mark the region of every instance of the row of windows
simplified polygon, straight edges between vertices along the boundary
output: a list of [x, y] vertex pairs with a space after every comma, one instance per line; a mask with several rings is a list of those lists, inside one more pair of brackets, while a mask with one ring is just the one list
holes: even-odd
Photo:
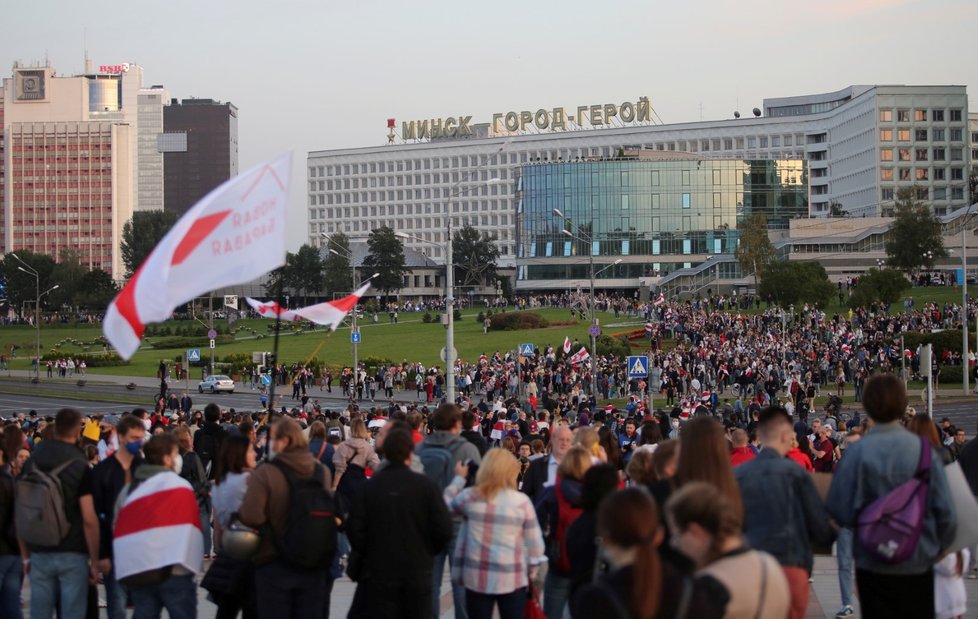
[[[931, 109], [918, 108], [912, 109], [901, 108], [896, 110], [896, 118], [897, 122], [910, 122], [911, 117], [917, 122], [927, 122], [929, 117], [931, 121], [937, 122], [941, 122], [945, 121], [945, 109], [941, 108]], [[947, 116], [950, 122], [960, 122], [963, 118], [963, 113], [961, 108], [953, 108], [948, 111]], [[880, 109], [880, 122], [892, 122], [894, 118], [894, 109]]]
[[[914, 141], [926, 141], [941, 142], [949, 141], [954, 142], [959, 142], [963, 141], [963, 129], [957, 128], [953, 128], [949, 130], [941, 129], [911, 129], [907, 127], [902, 127], [895, 130], [897, 141], [906, 142], [910, 142], [912, 136]], [[894, 137], [894, 129], [884, 128], [880, 130], [880, 141], [885, 142], [892, 142]]]
[[[946, 169], [939, 167], [932, 168], [924, 167], [899, 167], [895, 168], [889, 167], [880, 167], [881, 180], [886, 181], [898, 180], [905, 181], [916, 180], [920, 181], [929, 180], [938, 180], [936, 181], [948, 180]], [[955, 181], [960, 181], [964, 179], [964, 168], [950, 168], [950, 180]]]
[[[964, 187], [953, 187], [949, 189], [944, 187], [936, 187], [932, 189], [927, 187], [916, 187], [916, 197], [920, 200], [964, 200]], [[891, 187], [881, 187], [881, 201], [893, 201], [895, 197], [895, 188]]]
[[[911, 161], [911, 155], [914, 161], [943, 161], [948, 160], [948, 149], [941, 147], [935, 147], [931, 149], [925, 148], [899, 148], [885, 147], [880, 149], [880, 160], [884, 162], [894, 161], [894, 155], [898, 161]], [[954, 147], [949, 149], [950, 153], [949, 161], [963, 161], [964, 155], [964, 149], [959, 147]]]
[[[387, 176], [369, 177], [369, 188], [404, 186], [428, 186], [440, 183], [447, 184], [460, 182], [460, 175], [456, 172], [452, 173], [397, 176], [389, 181]], [[368, 178], [347, 179], [332, 181], [309, 181], [309, 191], [335, 191], [364, 189], [368, 188]], [[468, 195], [487, 194], [497, 195], [506, 192], [502, 183], [491, 185], [473, 185], [464, 193]], [[451, 195], [450, 188], [436, 188], [436, 197], [440, 197], [443, 192], [446, 198]], [[508, 171], [502, 170], [492, 176], [503, 181], [508, 180]], [[491, 178], [486, 170], [480, 179], [474, 174], [470, 180], [476, 183], [480, 180], [487, 181]]]

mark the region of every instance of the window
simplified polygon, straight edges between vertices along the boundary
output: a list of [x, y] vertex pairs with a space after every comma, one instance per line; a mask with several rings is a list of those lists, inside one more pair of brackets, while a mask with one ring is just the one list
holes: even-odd
[[951, 200], [960, 200], [964, 199], [964, 189], [961, 187], [956, 187], [951, 189]]
[[660, 255], [661, 251], [661, 241], [657, 239], [652, 239], [652, 255]]
[[946, 172], [945, 168], [935, 168], [933, 171], [933, 176], [934, 180], [945, 180], [946, 176]]
[[688, 170], [682, 170], [682, 185], [686, 186], [690, 185], [690, 171]]
[[630, 197], [626, 194], [622, 194], [621, 197], [621, 206], [622, 210], [627, 210], [629, 207], [629, 203], [628, 198]]
[[723, 140], [724, 150], [732, 150], [733, 148], [733, 140], [730, 138], [726, 138]]
[[713, 170], [712, 173], [713, 184], [716, 185], [720, 185], [721, 183], [721, 171], [719, 170]]
[[924, 148], [915, 149], [915, 161], [928, 161], [928, 149]]
[[568, 258], [571, 254], [571, 241], [565, 241], [564, 243], [563, 252], [563, 256]]
[[691, 254], [691, 239], [683, 239], [682, 244], [682, 253], [685, 255]]
[[951, 128], [950, 131], [950, 141], [957, 142], [962, 141], [963, 133], [962, 129], [955, 129]]
[[659, 172], [657, 171], [652, 171], [651, 174], [651, 184], [656, 186], [659, 185]]
[[950, 109], [950, 122], [960, 122], [962, 119], [962, 109]]
[[784, 135], [784, 146], [788, 147], [793, 145], [793, 136], [791, 135]]
[[915, 132], [915, 141], [926, 141], [928, 133], [926, 129], [916, 129]]
[[927, 200], [929, 197], [929, 189], [926, 187], [916, 187], [916, 196], [918, 200]]
[[894, 200], [894, 190], [891, 188], [881, 188], [881, 200]]
[[950, 161], [963, 161], [963, 148], [950, 148]]
[[880, 148], [880, 161], [893, 161], [893, 148]]
[[933, 200], [942, 200], [946, 199], [946, 188], [934, 188], [933, 193]]
[[898, 151], [898, 155], [899, 161], [910, 161], [910, 149], [906, 148], [899, 148]]
[[651, 197], [651, 205], [653, 209], [659, 208], [659, 194], [652, 194]]
[[596, 256], [600, 254], [600, 242], [598, 241], [592, 241], [592, 256]]
[[903, 181], [907, 181], [911, 180], [911, 172], [910, 168], [899, 168], [899, 180]]
[[897, 111], [897, 122], [909, 122], [910, 118], [909, 110], [903, 109]]
[[972, 132], [971, 135], [971, 143], [974, 144], [978, 144], [978, 132]]
[[916, 168], [916, 180], [920, 181], [924, 180], [928, 180], [928, 168]]
[[[771, 136], [771, 146], [774, 147], [780, 147], [781, 145], [781, 136], [775, 135], [776, 136]], [[892, 135], [890, 139], [891, 141], [892, 139]]]
[[945, 141], [946, 137], [945, 130], [943, 129], [932, 129], [932, 141]]
[[766, 136], [761, 136], [760, 139], [760, 148], [768, 148], [768, 137]]
[[910, 132], [909, 128], [901, 128], [897, 130], [897, 141], [910, 141]]
[[719, 192], [714, 192], [713, 195], [713, 207], [715, 208], [719, 208], [721, 207], [722, 197], [721, 199], [722, 194]]
[[682, 208], [687, 209], [691, 208], [691, 193], [682, 193]]
[[892, 110], [886, 109], [880, 109], [880, 122], [892, 122]]
[[927, 110], [919, 109], [914, 111], [914, 120], [917, 122], [923, 122], [927, 121]]
[[894, 176], [893, 175], [893, 168], [881, 168], [881, 181], [892, 181]]
[[622, 240], [621, 245], [621, 256], [628, 256], [630, 251], [630, 240]]
[[756, 142], [757, 142], [756, 138], [754, 137], [748, 137], [747, 140], [747, 148], [752, 149], [756, 148], [757, 146]]
[[951, 168], [951, 181], [959, 180], [963, 180], [963, 168]]
[[893, 142], [893, 129], [882, 129], [880, 132], [880, 141], [887, 142]]
[[944, 121], [944, 109], [932, 109], [931, 111], [932, 121]]
[[944, 161], [946, 157], [946, 152], [944, 148], [933, 148], [933, 161]]

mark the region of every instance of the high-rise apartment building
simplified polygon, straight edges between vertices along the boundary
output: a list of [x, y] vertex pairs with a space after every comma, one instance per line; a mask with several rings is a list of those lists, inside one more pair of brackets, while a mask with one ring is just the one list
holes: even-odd
[[140, 90], [138, 97], [138, 115], [137, 148], [139, 167], [138, 171], [137, 200], [136, 206], [138, 210], [150, 210], [161, 211], [164, 207], [164, 156], [159, 147], [159, 136], [164, 132], [164, 107], [168, 101], [168, 94], [162, 85], [156, 85]]
[[164, 155], [164, 209], [181, 214], [223, 182], [237, 175], [238, 165], [237, 109], [232, 103], [223, 103], [209, 99], [173, 99], [163, 110], [163, 131], [159, 139], [159, 149]]

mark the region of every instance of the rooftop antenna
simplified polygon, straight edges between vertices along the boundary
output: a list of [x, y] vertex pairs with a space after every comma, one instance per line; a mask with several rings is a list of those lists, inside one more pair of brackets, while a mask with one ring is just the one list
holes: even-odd
[[89, 74], [93, 73], [93, 69], [90, 58], [89, 58], [87, 42], [87, 27], [83, 31], [84, 59], [84, 65], [83, 70], [84, 74]]

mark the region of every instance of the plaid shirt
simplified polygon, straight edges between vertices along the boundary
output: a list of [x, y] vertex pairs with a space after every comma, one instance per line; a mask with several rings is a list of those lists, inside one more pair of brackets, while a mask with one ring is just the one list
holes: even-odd
[[444, 496], [453, 515], [464, 517], [464, 524], [459, 533], [452, 557], [452, 580], [476, 592], [488, 594], [506, 594], [528, 585], [528, 567], [546, 562], [544, 542], [535, 511], [529, 497], [514, 489], [502, 489], [488, 502], [473, 488], [463, 490], [465, 480], [457, 476], [445, 490]]

